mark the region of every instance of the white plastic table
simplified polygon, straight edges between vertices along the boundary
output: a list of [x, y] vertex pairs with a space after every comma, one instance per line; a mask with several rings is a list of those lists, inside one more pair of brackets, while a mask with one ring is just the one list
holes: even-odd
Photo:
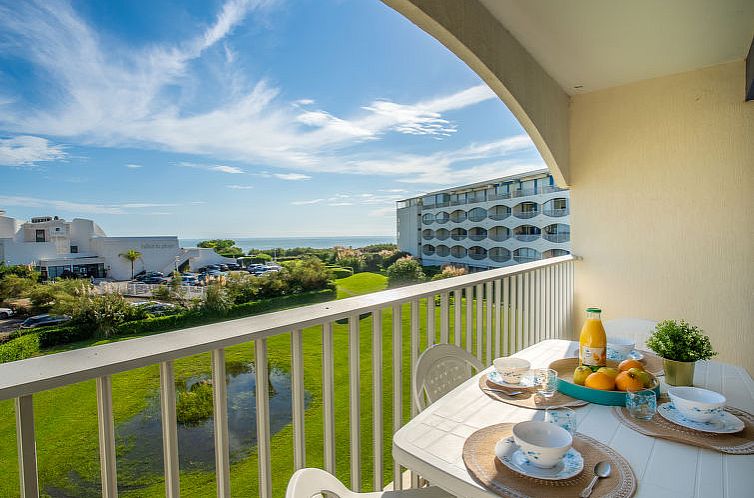
[[[591, 436], [615, 449], [628, 460], [637, 478], [637, 497], [754, 497], [754, 455], [725, 455], [713, 451], [642, 435], [623, 425], [611, 412], [611, 407], [591, 404], [576, 408], [579, 432]], [[543, 418], [543, 411], [516, 407], [487, 397], [478, 387], [478, 375], [446, 395], [410, 421], [393, 436], [393, 456], [403, 466], [418, 473], [432, 483], [459, 497], [493, 497], [497, 495], [483, 488], [469, 476], [462, 459], [462, 448], [467, 437], [478, 429], [494, 424]], [[754, 382], [745, 370], [733, 365], [716, 362], [698, 362], [693, 385], [722, 392], [732, 406], [754, 413]], [[545, 340], [514, 355], [529, 360], [533, 368], [544, 367], [556, 359], [576, 356], [577, 342], [563, 340]]]

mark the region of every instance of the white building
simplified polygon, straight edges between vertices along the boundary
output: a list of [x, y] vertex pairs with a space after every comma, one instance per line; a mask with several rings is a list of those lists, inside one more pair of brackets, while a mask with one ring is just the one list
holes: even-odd
[[570, 253], [569, 192], [555, 186], [554, 180], [547, 170], [537, 171], [429, 193], [422, 196], [399, 201], [397, 207], [398, 248], [421, 259], [423, 266], [440, 266], [448, 264], [466, 267], [473, 271], [512, 265]]
[[31, 265], [37, 268], [45, 278], [55, 278], [67, 271], [81, 276], [106, 277], [118, 280], [131, 279], [131, 263], [120, 255], [132, 249], [142, 254], [134, 264], [134, 272], [149, 271], [171, 272], [177, 267], [195, 269], [211, 264], [235, 262], [234, 259], [222, 257], [212, 249], [196, 248], [180, 249], [177, 236], [121, 237], [108, 237], [93, 220], [75, 218], [70, 222], [55, 216], [35, 217], [25, 222], [6, 216], [4, 211], [0, 210], [0, 262], [9, 265]]

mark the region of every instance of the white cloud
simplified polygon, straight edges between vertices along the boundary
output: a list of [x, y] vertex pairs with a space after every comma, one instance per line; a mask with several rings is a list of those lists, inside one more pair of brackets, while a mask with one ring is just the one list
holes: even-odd
[[294, 201], [290, 203], [293, 205], [311, 205], [320, 203], [325, 201], [325, 199], [321, 198], [317, 198], [319, 199], [308, 200], [298, 201]]
[[332, 202], [334, 203], [329, 203], [328, 206], [336, 207], [345, 206], [350, 206], [354, 204], [351, 202]]
[[303, 106], [310, 105], [315, 103], [315, 100], [306, 98], [303, 99], [295, 100], [292, 105], [298, 105]]
[[187, 162], [181, 162], [177, 165], [185, 168], [200, 169], [210, 171], [223, 173], [228, 174], [242, 174], [246, 173], [243, 169], [233, 166], [213, 164], [206, 164]]
[[23, 135], [5, 139], [0, 138], [0, 165], [11, 166], [31, 166], [38, 162], [59, 160], [64, 159], [67, 155], [64, 151], [62, 146], [58, 145], [51, 145], [47, 139], [35, 136]]
[[0, 195], [0, 205], [25, 207], [30, 208], [47, 208], [79, 214], [83, 213], [88, 214], [126, 214], [133, 213], [137, 210], [149, 208], [176, 206], [176, 204], [134, 203], [110, 204], [88, 203], [23, 196], [16, 196]]
[[396, 210], [395, 206], [388, 206], [390, 207], [385, 207], [370, 211], [367, 216], [374, 217], [396, 217]]
[[138, 169], [143, 167], [143, 165], [137, 164], [126, 164], [125, 167], [131, 169]]
[[297, 173], [277, 173], [272, 175], [275, 177], [282, 180], [291, 181], [295, 181], [308, 180], [312, 178], [311, 176], [303, 174]]
[[254, 186], [250, 185], [243, 185], [233, 184], [231, 185], [226, 185], [227, 188], [235, 190], [249, 190], [254, 188]]

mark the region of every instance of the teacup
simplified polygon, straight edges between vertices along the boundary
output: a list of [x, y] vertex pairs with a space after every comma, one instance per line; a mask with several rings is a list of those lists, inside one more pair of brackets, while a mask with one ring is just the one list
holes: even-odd
[[572, 446], [573, 439], [568, 431], [557, 425], [547, 422], [534, 420], [517, 423], [512, 429], [514, 440], [530, 463], [538, 468], [552, 468], [561, 462]]
[[493, 361], [494, 367], [501, 377], [504, 382], [511, 384], [519, 384], [523, 375], [530, 370], [530, 362], [523, 359], [511, 357], [501, 357], [503, 358], [498, 358]]
[[609, 337], [607, 343], [608, 341], [608, 347], [614, 351], [620, 360], [626, 359], [631, 352], [635, 349], [635, 341], [632, 339], [624, 337]]
[[673, 387], [668, 389], [668, 393], [674, 406], [684, 418], [696, 422], [706, 422], [722, 414], [726, 399], [722, 394], [705, 389], [693, 387]]

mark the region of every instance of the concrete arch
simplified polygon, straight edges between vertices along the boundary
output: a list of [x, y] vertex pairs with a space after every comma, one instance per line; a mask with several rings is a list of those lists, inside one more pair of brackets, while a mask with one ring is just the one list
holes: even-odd
[[489, 12], [479, 0], [468, 0], [439, 2], [435, 0], [382, 0], [385, 4], [397, 11], [448, 48], [478, 74], [506, 105], [529, 135], [559, 186], [568, 187], [570, 182], [569, 169], [569, 97], [558, 84], [527, 51]]

